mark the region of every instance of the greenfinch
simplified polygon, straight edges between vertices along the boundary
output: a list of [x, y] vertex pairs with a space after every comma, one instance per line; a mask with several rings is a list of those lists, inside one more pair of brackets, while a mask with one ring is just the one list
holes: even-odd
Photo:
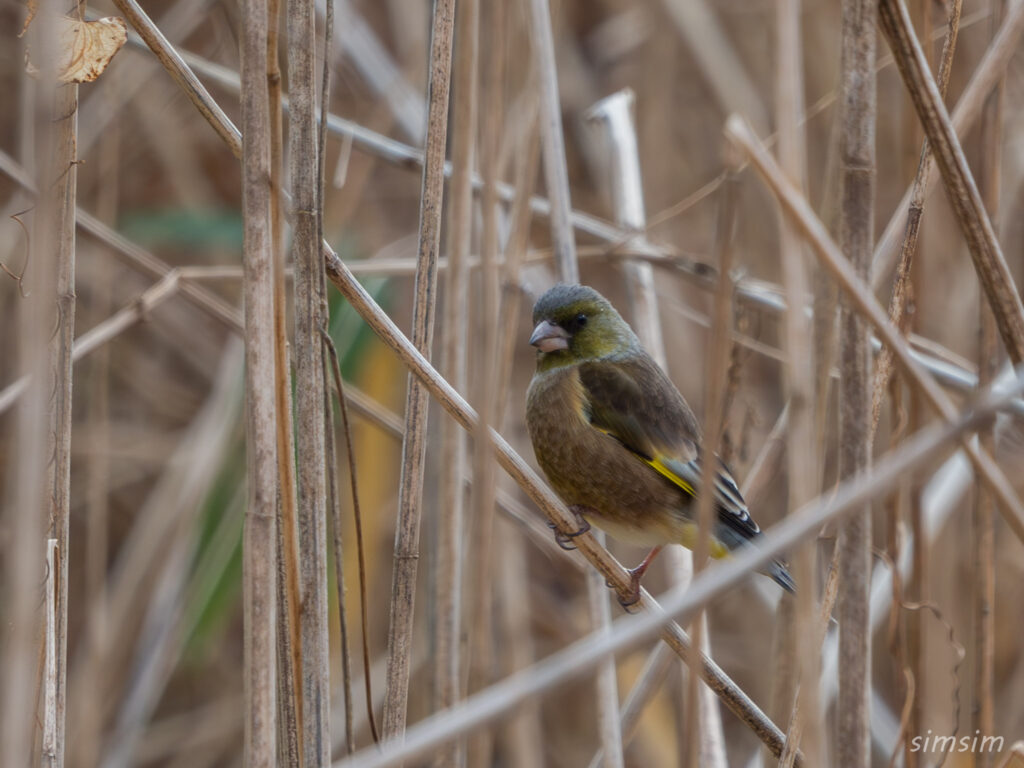
[[[639, 579], [664, 544], [677, 543], [693, 550], [697, 540], [697, 497], [701, 490], [700, 428], [694, 414], [673, 383], [642, 346], [630, 327], [602, 294], [584, 285], [556, 285], [541, 296], [534, 306], [531, 345], [537, 348], [536, 370], [527, 393], [526, 421], [537, 460], [558, 496], [589, 526], [590, 520], [618, 540], [654, 548], [632, 573], [635, 598], [639, 595]], [[761, 535], [728, 468], [717, 458], [714, 488], [715, 522], [710, 538], [710, 555], [718, 559], [754, 542]], [[795, 585], [784, 564], [776, 560], [764, 572], [790, 593]]]

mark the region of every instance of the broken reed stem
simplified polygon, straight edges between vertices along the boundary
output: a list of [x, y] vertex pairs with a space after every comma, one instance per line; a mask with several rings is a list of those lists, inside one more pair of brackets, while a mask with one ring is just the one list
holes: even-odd
[[[810, 285], [805, 264], [804, 244], [796, 228], [780, 211], [780, 256], [787, 303], [784, 323], [786, 359], [784, 384], [787, 400], [788, 439], [786, 449], [789, 510], [796, 510], [816, 495], [820, 470], [815, 448], [814, 419], [814, 361], [811, 326], [803, 310]], [[816, 622], [815, 607], [817, 592], [814, 545], [810, 543], [793, 554], [795, 579], [798, 586], [795, 609], [787, 611], [795, 620], [788, 630], [781, 628], [777, 637], [782, 662], [773, 681], [776, 691], [773, 714], [784, 720], [789, 712], [800, 712], [808, 722], [798, 721], [795, 727], [805, 733], [804, 752], [809, 765], [820, 764], [822, 751], [820, 714], [817, 705], [820, 670], [820, 644], [809, 643]], [[778, 67], [776, 73], [776, 113], [779, 164], [795, 188], [806, 194], [806, 136], [798, 119], [804, 112], [800, 15], [800, 0], [780, 0], [776, 6]], [[794, 756], [801, 740], [787, 738], [787, 758]], [[813, 682], [798, 688], [800, 679]], [[782, 676], [788, 670], [789, 680]]]
[[322, 766], [330, 761], [329, 717], [330, 701], [328, 639], [325, 444], [325, 382], [324, 353], [320, 330], [325, 325], [320, 292], [318, 180], [319, 172], [314, 55], [316, 47], [314, 0], [287, 0], [287, 34], [289, 86], [289, 162], [293, 239], [295, 336], [296, 450], [301, 608], [300, 619], [303, 765]]
[[1024, 360], [1024, 308], [993, 228], [936, 84], [929, 70], [919, 43], [913, 32], [906, 9], [898, 0], [880, 0], [878, 7], [879, 24], [885, 34], [923, 126], [948, 192], [948, 196], [968, 245], [976, 271], [996, 320], [1003, 343], [1011, 360], [1015, 365]]
[[539, 76], [540, 96], [539, 121], [546, 183], [550, 209], [551, 238], [555, 253], [555, 260], [561, 281], [570, 284], [578, 283], [580, 279], [570, 216], [572, 211], [569, 193], [568, 174], [562, 123], [551, 16], [548, 0], [529, 0], [530, 26], [537, 72]]
[[[412, 626], [419, 548], [419, 535], [425, 458], [428, 394], [419, 380], [409, 376], [405, 412], [406, 427], [404, 439], [389, 623], [387, 677], [382, 736], [386, 739], [400, 735], [405, 729], [412, 645]], [[437, 0], [434, 10], [429, 71], [427, 133], [419, 218], [419, 238], [412, 329], [412, 343], [421, 354], [429, 356], [433, 332], [437, 277], [436, 268], [440, 238], [454, 18], [454, 0]]]
[[[922, 146], [912, 189], [903, 242], [901, 247], [896, 279], [889, 308], [889, 318], [897, 327], [904, 328], [911, 278], [913, 260], [917, 245], [926, 196], [926, 182], [931, 171], [933, 160], [929, 144], [926, 138]], [[962, 0], [951, 0], [938, 77], [939, 93], [944, 100], [948, 86], [961, 18]], [[882, 405], [893, 370], [892, 352], [884, 347], [876, 359], [872, 388], [872, 415], [870, 436], [872, 443], [880, 418]]]
[[[750, 548], [716, 564], [687, 587], [676, 587], [663, 595], [660, 606], [642, 589], [641, 604], [654, 610], [617, 620], [611, 634], [594, 634], [474, 696], [456, 710], [432, 716], [410, 728], [402, 739], [379, 750], [369, 750], [335, 764], [334, 768], [386, 768], [427, 753], [463, 733], [495, 719], [521, 703], [587, 673], [609, 655], [632, 647], [666, 628], [668, 617], [685, 618], [779, 555], [814, 534], [824, 525], [857, 511], [867, 503], [891, 490], [905, 474], [915, 471], [947, 449], [950, 442], [990, 421], [993, 415], [1024, 387], [1024, 378], [1019, 378], [1001, 395], [990, 389], [966, 412], [949, 424], [938, 424], [921, 431], [899, 449], [881, 457], [875, 473], [843, 482], [834, 492], [814, 500], [765, 533], [761, 547]], [[456, 418], [472, 420], [473, 413], [450, 388], [441, 383], [444, 405]], [[605, 572], [604, 551], [595, 547], [589, 533], [576, 537], [581, 551]], [[435, 381], [438, 377], [407, 343], [399, 343], [404, 358], [416, 367], [417, 373]], [[492, 433], [499, 460], [510, 473], [520, 462], [502, 438]], [[556, 503], [543, 505], [545, 512], [567, 528], [573, 524], [567, 510]], [[538, 499], [553, 498], [545, 487], [536, 486], [517, 477]], [[619, 565], [607, 572], [621, 589], [628, 575]], [[679, 626], [671, 623], [667, 625], [670, 634]], [[376, 325], [380, 317], [368, 310]], [[714, 664], [705, 660], [705, 668]]]
[[[472, 465], [472, 514], [468, 548], [469, 559], [468, 668], [467, 690], [478, 690], [489, 685], [493, 678], [497, 657], [493, 608], [497, 569], [494, 541], [496, 477], [488, 439], [489, 426], [497, 423], [500, 404], [497, 400], [497, 341], [499, 321], [500, 290], [498, 264], [499, 249], [497, 183], [503, 113], [505, 64], [505, 37], [508, 33], [506, 4], [484, 3], [479, 13], [476, 26], [471, 32], [481, 40], [479, 47], [482, 52], [479, 94], [482, 106], [480, 164], [484, 186], [482, 193], [481, 263], [476, 311], [475, 357], [480, 374], [474, 392], [480, 418], [474, 435]], [[494, 736], [489, 729], [481, 729], [472, 735], [467, 744], [467, 766], [483, 768], [493, 764]], [[465, 309], [473, 311], [468, 295]], [[467, 187], [467, 197], [471, 200], [472, 189]], [[477, 0], [459, 0], [476, 5]]]
[[274, 348], [274, 301], [270, 172], [270, 133], [267, 82], [267, 0], [246, 0], [243, 16], [243, 31], [241, 51], [243, 143], [242, 166], [243, 246], [245, 314], [247, 500], [243, 547], [245, 694], [245, 720], [244, 763], [247, 768], [272, 768], [277, 764], [276, 735], [276, 533], [277, 477]]
[[281, 753], [290, 768], [299, 768], [301, 721], [300, 704], [302, 700], [299, 619], [301, 598], [299, 586], [296, 484], [294, 457], [295, 453], [291, 380], [287, 332], [287, 287], [284, 240], [285, 221], [282, 204], [283, 142], [281, 75], [278, 51], [280, 11], [280, 0], [268, 0], [267, 13], [268, 26], [266, 56], [270, 141], [270, 203], [274, 298], [274, 348], [275, 404], [277, 416], [277, 459], [279, 483], [277, 533], [278, 550], [279, 607], [278, 616], [279, 708], [284, 744], [280, 745]]
[[[453, 66], [453, 107], [451, 200], [448, 210], [448, 267], [445, 273], [442, 330], [442, 361], [447, 378], [459, 392], [467, 392], [467, 345], [470, 323], [466, 317], [470, 295], [468, 278], [473, 216], [472, 172], [474, 164], [477, 114], [478, 0], [460, 0], [456, 7], [455, 34], [457, 57]], [[441, 423], [442, 455], [433, 585], [435, 618], [433, 624], [435, 654], [433, 665], [433, 710], [447, 709], [458, 701], [462, 688], [461, 644], [465, 543], [465, 501], [466, 433], [448, 419]], [[464, 744], [454, 743], [434, 759], [437, 768], [460, 765]]]

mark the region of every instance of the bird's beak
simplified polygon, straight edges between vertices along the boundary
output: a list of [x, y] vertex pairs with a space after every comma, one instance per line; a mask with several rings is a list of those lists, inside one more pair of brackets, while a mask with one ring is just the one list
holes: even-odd
[[544, 353], [567, 349], [569, 336], [566, 330], [544, 319], [535, 328], [530, 339], [530, 344], [536, 347]]

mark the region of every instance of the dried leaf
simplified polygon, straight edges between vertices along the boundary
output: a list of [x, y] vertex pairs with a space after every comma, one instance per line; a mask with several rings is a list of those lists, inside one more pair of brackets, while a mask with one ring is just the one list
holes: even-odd
[[58, 79], [65, 83], [84, 83], [94, 81], [105, 69], [113, 57], [125, 43], [127, 38], [127, 25], [123, 19], [116, 17], [108, 17], [89, 22], [61, 17], [59, 27], [61, 59], [58, 63]]

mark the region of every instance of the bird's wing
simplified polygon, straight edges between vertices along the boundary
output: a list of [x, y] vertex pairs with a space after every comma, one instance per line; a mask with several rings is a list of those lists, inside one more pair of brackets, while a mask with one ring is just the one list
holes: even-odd
[[[645, 355], [624, 361], [605, 361], [579, 365], [579, 374], [585, 397], [586, 414], [592, 426], [613, 438], [661, 475], [692, 497], [696, 497], [702, 475], [698, 444], [700, 432], [695, 417], [675, 387], [654, 360]], [[751, 517], [740, 492], [727, 467], [720, 460], [715, 480], [715, 498], [719, 521], [746, 540], [761, 532]]]

